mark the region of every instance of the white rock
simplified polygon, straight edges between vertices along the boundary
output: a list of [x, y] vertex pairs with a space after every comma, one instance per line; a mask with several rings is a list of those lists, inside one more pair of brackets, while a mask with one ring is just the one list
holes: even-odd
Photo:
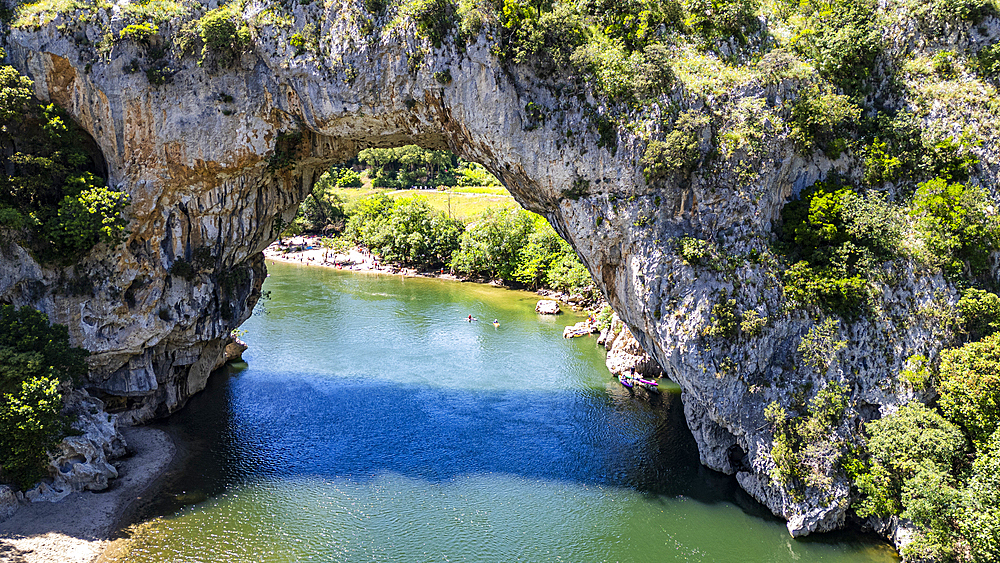
[[0, 485], [0, 522], [1, 522], [11, 517], [17, 510], [19, 505], [17, 497], [14, 491], [11, 487], [4, 485]]
[[551, 300], [539, 300], [535, 307], [535, 311], [540, 314], [552, 315], [561, 313], [558, 302]]

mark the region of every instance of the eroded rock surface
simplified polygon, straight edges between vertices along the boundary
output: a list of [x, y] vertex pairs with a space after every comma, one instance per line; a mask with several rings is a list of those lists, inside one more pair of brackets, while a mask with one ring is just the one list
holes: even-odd
[[[91, 387], [126, 409], [122, 421], [142, 421], [174, 411], [204, 386], [209, 372], [220, 363], [230, 331], [250, 316], [266, 272], [261, 254], [328, 164], [352, 158], [360, 149], [414, 143], [433, 148], [448, 148], [496, 173], [524, 207], [544, 215], [575, 248], [627, 328], [629, 348], [643, 348], [683, 390], [685, 412], [706, 466], [735, 475], [748, 491], [788, 521], [793, 535], [833, 529], [843, 524], [849, 491], [844, 481], [795, 497], [770, 477], [772, 434], [763, 414], [766, 406], [839, 380], [849, 389], [851, 408], [834, 434], [844, 435], [922, 392], [895, 377], [910, 354], [936, 355], [948, 337], [934, 319], [918, 312], [935, 302], [955, 303], [957, 290], [937, 274], [906, 264], [886, 265], [875, 316], [843, 324], [838, 334], [848, 346], [824, 373], [804, 366], [795, 356], [799, 340], [814, 323], [812, 316], [787, 304], [777, 263], [768, 260], [770, 235], [784, 205], [797, 192], [836, 171], [849, 179], [861, 173], [849, 158], [798, 153], [785, 120], [799, 79], [741, 83], [719, 96], [691, 96], [678, 87], [665, 103], [716, 116], [723, 125], [739, 119], [757, 119], [764, 135], [755, 146], [703, 160], [695, 170], [656, 185], [646, 184], [640, 164], [648, 132], [623, 129], [608, 143], [604, 104], [581, 82], [541, 79], [529, 69], [499, 63], [485, 32], [461, 49], [449, 40], [435, 49], [405, 22], [382, 34], [364, 36], [352, 17], [359, 5], [314, 3], [292, 6], [293, 26], [265, 26], [233, 69], [199, 66], [196, 56], [169, 55], [174, 72], [166, 84], [150, 84], [145, 73], [125, 71], [145, 50], [125, 40], [99, 55], [92, 45], [125, 25], [102, 8], [91, 22], [65, 15], [35, 29], [12, 29], [6, 46], [14, 64], [33, 78], [38, 96], [64, 106], [95, 139], [107, 159], [109, 182], [132, 195], [128, 240], [120, 249], [96, 249], [77, 271], [42, 267], [16, 245], [6, 249], [0, 271], [0, 300], [37, 307], [70, 328], [73, 343], [93, 351]], [[731, 298], [740, 312], [754, 311], [765, 321], [760, 330], [723, 339], [704, 335], [714, 304]], [[997, 128], [984, 118], [978, 134], [987, 141], [972, 149], [981, 162], [974, 180], [996, 193]], [[675, 241], [684, 235], [709, 242], [725, 260], [695, 265], [682, 258]], [[319, 26], [320, 45], [317, 52], [300, 53], [288, 43], [291, 32], [308, 24]], [[962, 130], [966, 116], [943, 109], [927, 113], [925, 120], [941, 130]], [[706, 125], [699, 133], [699, 154], [709, 155], [717, 131]], [[180, 23], [165, 23], [161, 30], [165, 44]], [[982, 28], [996, 36], [995, 18]]]

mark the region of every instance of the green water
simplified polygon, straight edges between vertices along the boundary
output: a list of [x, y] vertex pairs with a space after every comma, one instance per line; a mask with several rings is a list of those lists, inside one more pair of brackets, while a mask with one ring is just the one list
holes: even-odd
[[[737, 487], [734, 479], [702, 468], [677, 395], [668, 392], [652, 403], [638, 400], [609, 376], [593, 338], [561, 339], [562, 328], [580, 319], [574, 316], [541, 317], [532, 312], [536, 296], [472, 284], [351, 273], [274, 264], [265, 288], [273, 297], [245, 324], [248, 368], [214, 375], [207, 390], [168, 423], [187, 453], [182, 464], [108, 557], [112, 561], [144, 562], [443, 561], [523, 561], [898, 562], [893, 550], [875, 538], [847, 533], [792, 540], [782, 524]], [[470, 313], [481, 321], [465, 322]]]

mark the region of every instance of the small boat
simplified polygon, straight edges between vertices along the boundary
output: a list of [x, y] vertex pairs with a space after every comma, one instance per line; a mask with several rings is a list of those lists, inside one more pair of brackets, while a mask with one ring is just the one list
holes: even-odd
[[498, 328], [500, 325], [499, 321], [495, 319], [492, 324], [496, 328]]
[[629, 388], [633, 388], [633, 384], [628, 376], [623, 373], [618, 375], [618, 379], [622, 386]]

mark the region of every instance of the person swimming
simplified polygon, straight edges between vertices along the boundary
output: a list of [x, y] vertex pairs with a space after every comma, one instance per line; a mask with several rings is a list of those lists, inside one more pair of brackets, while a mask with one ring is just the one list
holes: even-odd
[[478, 321], [478, 319], [474, 317], [470, 314], [468, 317], [468, 322]]

